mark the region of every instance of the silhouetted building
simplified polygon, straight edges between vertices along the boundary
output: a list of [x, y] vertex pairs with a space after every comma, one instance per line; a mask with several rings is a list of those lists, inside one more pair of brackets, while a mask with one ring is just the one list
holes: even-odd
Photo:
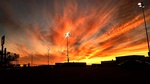
[[90, 65], [93, 67], [101, 67], [101, 64], [94, 64]]
[[137, 67], [135, 68], [148, 66], [150, 65], [144, 61], [146, 60], [143, 59], [145, 59], [144, 55], [130, 55], [126, 56], [122, 56], [116, 57], [116, 61], [117, 65], [125, 67], [129, 67], [133, 68]]
[[55, 63], [55, 66], [58, 67], [86, 67], [86, 63], [84, 62], [66, 62], [64, 63]]
[[145, 57], [141, 59], [141, 61], [150, 65], [150, 57]]
[[101, 66], [106, 66], [113, 67], [117, 65], [115, 60], [111, 60], [109, 61], [101, 61]]
[[127, 61], [131, 61], [140, 60], [146, 56], [143, 55], [129, 55], [125, 56], [120, 56], [116, 57], [116, 62], [119, 63]]
[[61, 67], [63, 64], [64, 63], [55, 63], [55, 67]]

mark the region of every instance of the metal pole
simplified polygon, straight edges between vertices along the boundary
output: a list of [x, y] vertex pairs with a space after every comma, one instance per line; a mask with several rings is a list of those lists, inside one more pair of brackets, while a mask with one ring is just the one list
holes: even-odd
[[1, 64], [3, 67], [3, 58], [4, 60], [3, 53], [3, 48], [4, 46], [2, 44], [1, 53]]
[[48, 66], [49, 64], [49, 47], [48, 49]]
[[3, 51], [5, 40], [5, 34], [1, 39], [1, 47], [2, 45], [1, 52], [1, 64], [3, 67], [4, 60]]
[[68, 48], [68, 36], [67, 38], [67, 60], [69, 63], [69, 59]]
[[150, 50], [149, 43], [148, 32], [146, 24], [145, 16], [144, 11], [144, 7], [142, 7], [142, 9], [144, 21], [146, 33], [147, 40], [148, 46], [148, 56], [150, 56]]
[[31, 66], [33, 66], [33, 53], [32, 51], [31, 60]]

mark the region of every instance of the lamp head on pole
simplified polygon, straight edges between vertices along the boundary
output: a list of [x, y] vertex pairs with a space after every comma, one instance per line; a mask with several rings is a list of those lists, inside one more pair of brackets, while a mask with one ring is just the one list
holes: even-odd
[[143, 3], [144, 2], [139, 2], [138, 5], [139, 7], [144, 8], [145, 7]]
[[70, 35], [70, 33], [68, 31], [65, 35], [65, 37], [71, 36]]

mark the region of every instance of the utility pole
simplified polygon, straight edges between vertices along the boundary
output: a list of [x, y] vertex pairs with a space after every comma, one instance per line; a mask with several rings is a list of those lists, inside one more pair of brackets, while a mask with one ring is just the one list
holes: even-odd
[[32, 51], [31, 60], [31, 66], [33, 66], [33, 53]]
[[145, 27], [146, 34], [148, 47], [148, 56], [150, 56], [150, 50], [149, 43], [148, 32], [146, 24], [145, 15], [144, 10], [145, 6], [144, 6], [143, 2], [139, 2], [141, 3], [138, 3], [138, 5], [141, 9], [142, 7], [143, 16]]
[[70, 35], [68, 31], [65, 35], [67, 39], [67, 60], [69, 64], [69, 58], [68, 45], [68, 38]]
[[48, 46], [48, 66], [49, 64], [49, 50], [50, 48]]
[[3, 52], [4, 45], [5, 41], [5, 36], [6, 35], [2, 36], [1, 41], [1, 65], [3, 66], [4, 61]]

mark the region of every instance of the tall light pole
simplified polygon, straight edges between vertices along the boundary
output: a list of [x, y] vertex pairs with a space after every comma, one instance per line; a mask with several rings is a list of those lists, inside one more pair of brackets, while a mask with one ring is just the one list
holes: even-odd
[[49, 50], [50, 48], [48, 46], [48, 66], [49, 64]]
[[4, 66], [3, 65], [4, 58], [3, 55], [3, 51], [5, 40], [5, 35], [1, 37], [1, 47], [2, 45], [1, 52], [1, 64], [0, 65]]
[[145, 6], [144, 6], [143, 2], [139, 2], [141, 3], [138, 3], [138, 5], [141, 9], [142, 8], [143, 15], [145, 27], [147, 40], [148, 46], [148, 56], [150, 56], [150, 52], [149, 41], [147, 28], [146, 23], [144, 11]]
[[32, 51], [31, 60], [31, 66], [33, 66], [33, 53]]
[[69, 58], [68, 47], [68, 38], [70, 34], [69, 33], [68, 31], [65, 35], [67, 39], [67, 60], [69, 63]]

